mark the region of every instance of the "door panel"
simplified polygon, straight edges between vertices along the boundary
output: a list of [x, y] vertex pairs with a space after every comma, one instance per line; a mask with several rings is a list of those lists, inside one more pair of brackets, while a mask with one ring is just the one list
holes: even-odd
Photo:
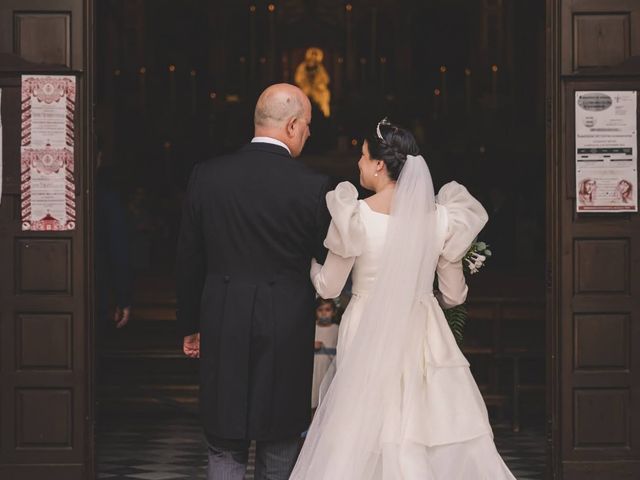
[[[0, 6], [0, 52], [19, 54], [18, 48], [22, 48], [24, 53], [32, 56], [24, 59], [35, 63], [60, 64], [57, 60], [65, 51], [65, 47], [59, 53], [60, 46], [69, 45], [67, 51], [70, 62], [61, 63], [72, 69], [81, 71], [86, 69], [86, 46], [93, 43], [84, 41], [91, 38], [86, 28], [92, 9], [93, 1], [89, 0], [3, 0]], [[26, 32], [20, 29], [20, 24], [27, 28]]]
[[560, 5], [562, 13], [559, 33], [561, 37], [560, 51], [562, 52], [561, 63], [561, 71], [565, 76], [583, 68], [617, 66], [631, 56], [640, 55], [640, 12], [637, 0], [554, 0], [547, 4], [556, 6]]
[[[91, 54], [91, 0], [3, 0], [0, 7], [0, 85], [2, 96], [4, 179], [2, 202], [0, 206], [0, 357], [0, 479], [94, 479], [93, 444], [93, 414], [91, 384], [92, 358], [90, 286], [91, 282], [89, 195], [82, 187], [91, 174]], [[76, 230], [64, 232], [22, 232], [20, 218], [20, 165], [21, 77], [22, 73], [75, 75], [77, 84], [75, 122]]]
[[[573, 21], [574, 38], [573, 69], [577, 70], [585, 68], [620, 64], [630, 56], [630, 15], [614, 13], [601, 14], [593, 13], [580, 13], [574, 15]], [[601, 40], [606, 37], [606, 41]]]
[[[14, 41], [16, 54], [31, 62], [65, 66], [71, 68], [71, 13], [27, 13], [15, 13], [15, 28]], [[42, 37], [50, 38], [50, 42], [41, 42]]]

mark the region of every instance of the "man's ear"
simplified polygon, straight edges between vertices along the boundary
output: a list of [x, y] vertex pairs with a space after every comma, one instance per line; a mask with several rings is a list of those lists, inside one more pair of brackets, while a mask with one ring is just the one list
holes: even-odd
[[292, 117], [287, 121], [286, 126], [286, 132], [288, 137], [290, 138], [294, 138], [295, 134], [295, 125], [297, 121], [297, 117]]

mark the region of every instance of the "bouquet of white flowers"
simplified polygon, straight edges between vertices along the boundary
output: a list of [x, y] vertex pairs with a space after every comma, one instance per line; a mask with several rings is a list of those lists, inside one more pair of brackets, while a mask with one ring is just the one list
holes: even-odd
[[[493, 255], [487, 244], [483, 242], [474, 242], [469, 249], [462, 261], [465, 274], [472, 275], [478, 273], [488, 258]], [[465, 304], [463, 304], [443, 311], [458, 345], [462, 346], [464, 329], [468, 315]]]

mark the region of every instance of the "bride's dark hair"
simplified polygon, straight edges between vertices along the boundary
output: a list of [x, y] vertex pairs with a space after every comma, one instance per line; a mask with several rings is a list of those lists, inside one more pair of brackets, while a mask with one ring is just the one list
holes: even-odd
[[389, 176], [393, 180], [398, 180], [401, 171], [406, 161], [408, 155], [419, 155], [420, 151], [414, 136], [407, 130], [393, 124], [386, 117], [378, 123], [374, 131], [366, 137], [367, 145], [371, 159], [384, 160]]

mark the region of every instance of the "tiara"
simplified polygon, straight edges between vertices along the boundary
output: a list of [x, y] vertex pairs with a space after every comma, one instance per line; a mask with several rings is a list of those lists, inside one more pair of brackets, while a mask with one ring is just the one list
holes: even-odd
[[381, 142], [386, 144], [386, 142], [384, 138], [381, 133], [380, 127], [383, 126], [391, 126], [391, 122], [388, 119], [388, 117], [384, 117], [383, 119], [379, 121], [376, 127], [376, 131], [377, 135], [378, 138]]

